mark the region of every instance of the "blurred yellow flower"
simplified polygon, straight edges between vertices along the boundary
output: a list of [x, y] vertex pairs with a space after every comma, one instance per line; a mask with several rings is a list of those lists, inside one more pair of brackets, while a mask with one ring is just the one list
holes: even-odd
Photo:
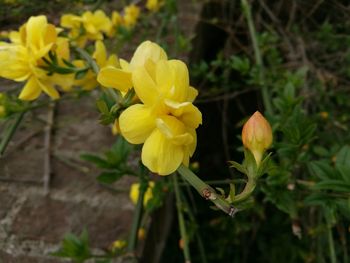
[[117, 89], [123, 92], [127, 92], [133, 85], [132, 80], [132, 72], [136, 69], [140, 67], [147, 67], [150, 71], [154, 67], [154, 63], [160, 60], [167, 60], [167, 56], [164, 50], [158, 45], [150, 41], [145, 41], [137, 48], [130, 62], [130, 63], [122, 59], [119, 60], [120, 68], [115, 66], [111, 65], [101, 68], [101, 69], [98, 75], [97, 80], [100, 84], [106, 87], [113, 88]]
[[[139, 190], [140, 184], [138, 183], [133, 183], [130, 188], [130, 192], [129, 196], [132, 202], [136, 205], [138, 200], [139, 194]], [[153, 181], [149, 181], [147, 190], [146, 191], [144, 195], [143, 204], [145, 206], [146, 206], [149, 200], [153, 198], [153, 189], [155, 184]]]
[[242, 131], [242, 140], [244, 147], [250, 150], [254, 156], [257, 164], [259, 167], [263, 155], [266, 149], [269, 148], [272, 143], [273, 138], [271, 126], [268, 122], [260, 112], [256, 111], [249, 119], [244, 125]]
[[59, 94], [55, 88], [54, 89], [55, 84], [41, 67], [44, 65], [43, 59], [49, 52], [57, 47], [57, 30], [54, 25], [48, 23], [46, 16], [35, 16], [29, 18], [28, 22], [20, 28], [19, 32], [11, 32], [9, 37], [12, 43], [0, 42], [0, 77], [14, 80], [20, 82], [27, 81], [19, 96], [20, 99], [25, 100], [35, 100], [41, 93], [43, 91], [48, 94], [51, 98], [55, 99], [59, 98]]
[[158, 11], [161, 6], [162, 6], [163, 2], [162, 0], [147, 0], [146, 7], [149, 10], [153, 12], [154, 12]]
[[61, 17], [61, 27], [70, 28], [69, 37], [76, 42], [78, 46], [82, 47], [85, 45], [87, 40], [103, 40], [103, 33], [108, 34], [111, 30], [112, 26], [112, 22], [108, 16], [101, 10], [98, 10], [93, 13], [89, 11], [84, 12], [81, 16], [70, 14], [66, 14]]
[[140, 8], [133, 4], [130, 5], [125, 7], [124, 9], [123, 24], [125, 27], [130, 28], [134, 26], [136, 24], [140, 14]]
[[133, 83], [136, 94], [143, 104], [136, 104], [128, 108], [120, 115], [119, 122], [121, 132], [127, 141], [134, 144], [144, 143], [142, 150], [142, 161], [144, 165], [153, 172], [163, 175], [167, 175], [176, 171], [181, 163], [188, 165], [190, 156], [192, 156], [196, 147], [196, 134], [195, 130], [202, 122], [201, 112], [192, 103], [197, 93], [195, 89], [189, 86], [189, 77], [187, 66], [182, 62], [178, 60], [160, 60], [156, 63], [149, 63], [148, 67], [139, 67], [134, 70], [132, 76]]
[[[102, 41], [99, 40], [95, 42], [95, 48], [94, 52], [92, 56], [99, 68], [108, 67], [106, 66], [115, 67], [119, 67], [119, 64], [118, 59], [116, 55], [112, 55], [108, 57], [107, 51], [105, 46]], [[95, 73], [91, 70], [90, 69], [82, 79], [78, 79], [74, 81], [75, 86], [80, 86], [82, 89], [87, 90], [91, 90], [97, 87], [98, 86], [97, 77]], [[74, 64], [78, 67], [83, 67], [85, 66], [85, 62], [81, 60], [77, 60], [79, 61], [74, 61]]]
[[122, 249], [126, 247], [127, 243], [125, 240], [117, 240], [113, 242], [111, 247], [113, 251], [114, 250], [116, 249], [118, 250]]

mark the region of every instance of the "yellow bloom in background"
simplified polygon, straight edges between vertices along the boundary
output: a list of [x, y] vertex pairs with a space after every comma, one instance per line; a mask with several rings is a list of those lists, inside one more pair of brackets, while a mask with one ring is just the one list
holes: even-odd
[[194, 88], [189, 86], [189, 77], [187, 66], [182, 62], [178, 60], [160, 60], [156, 63], [150, 63], [145, 67], [139, 67], [134, 70], [132, 76], [133, 83], [136, 94], [143, 104], [136, 104], [128, 108], [120, 115], [119, 122], [121, 132], [127, 141], [133, 144], [139, 144], [144, 143], [142, 150], [142, 161], [144, 165], [153, 172], [163, 175], [167, 175], [176, 171], [181, 163], [188, 165], [190, 156], [192, 156], [195, 150], [197, 141], [195, 129], [202, 123], [202, 117], [200, 111], [192, 103], [197, 93]]
[[[119, 64], [118, 59], [116, 55], [112, 55], [108, 57], [106, 48], [102, 41], [99, 40], [95, 42], [95, 50], [92, 56], [95, 60], [99, 68], [108, 67], [119, 67]], [[95, 73], [91, 70], [90, 69], [82, 79], [78, 79], [74, 81], [75, 86], [79, 86], [83, 88], [81, 89], [87, 90], [91, 90], [97, 87], [98, 86], [97, 77]], [[78, 61], [74, 61], [74, 64], [78, 67], [82, 68], [82, 67], [86, 66], [84, 61], [80, 60]]]
[[135, 26], [140, 15], [140, 8], [133, 4], [129, 5], [124, 8], [123, 25], [128, 28]]
[[93, 13], [91, 11], [87, 11], [82, 14], [82, 16], [78, 16], [71, 14], [66, 14], [61, 17], [61, 26], [70, 29], [69, 36], [71, 39], [77, 42], [77, 45], [81, 47], [85, 45], [87, 40], [103, 40], [103, 33], [108, 34], [111, 30], [112, 26], [112, 22], [108, 16], [101, 10], [98, 10]]
[[112, 24], [110, 29], [107, 35], [110, 37], [116, 36], [115, 35], [117, 31], [117, 28], [123, 23], [123, 19], [119, 12], [115, 11], [112, 12], [111, 20], [111, 24]]
[[147, 0], [146, 7], [149, 10], [153, 12], [155, 12], [159, 10], [163, 3], [163, 1], [159, 0]]
[[125, 240], [117, 240], [112, 243], [111, 248], [113, 250], [117, 250], [115, 249], [119, 250], [122, 249], [126, 247], [127, 243]]
[[[138, 200], [139, 194], [139, 190], [140, 184], [138, 183], [133, 183], [130, 188], [130, 192], [129, 196], [132, 202], [136, 205]], [[143, 204], [145, 206], [146, 206], [149, 200], [153, 198], [153, 190], [155, 183], [152, 181], [150, 181], [148, 185], [148, 187], [144, 195]]]
[[244, 147], [250, 150], [254, 156], [257, 164], [259, 167], [263, 155], [266, 149], [267, 149], [271, 146], [273, 138], [271, 126], [261, 113], [257, 110], [249, 119], [244, 125], [242, 131], [242, 140]]
[[38, 16], [34, 17], [30, 17], [28, 21], [17, 33], [13, 32], [9, 39], [15, 41], [12, 43], [0, 43], [0, 76], [5, 78], [14, 80], [20, 82], [27, 81], [19, 96], [20, 99], [25, 100], [35, 100], [41, 93], [43, 91], [48, 94], [51, 98], [55, 99], [59, 98], [59, 94], [54, 87], [56, 85], [51, 82], [49, 77], [44, 70], [39, 67], [45, 64], [41, 61], [48, 53], [51, 50], [55, 47], [57, 39], [57, 31], [54, 25], [47, 23], [47, 18], [44, 16]]
[[102, 85], [109, 88], [114, 88], [119, 90], [123, 92], [127, 92], [133, 86], [132, 79], [132, 72], [136, 69], [140, 67], [146, 67], [152, 72], [155, 63], [161, 60], [167, 60], [167, 56], [164, 50], [158, 45], [150, 41], [145, 41], [139, 45], [134, 54], [130, 62], [130, 63], [122, 59], [119, 60], [120, 68], [115, 66], [111, 65], [101, 68], [101, 69], [98, 75], [97, 81]]

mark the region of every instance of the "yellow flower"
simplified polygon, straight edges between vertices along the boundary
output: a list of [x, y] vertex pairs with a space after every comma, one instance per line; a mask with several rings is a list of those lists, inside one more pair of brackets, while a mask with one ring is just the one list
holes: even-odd
[[144, 240], [146, 235], [146, 233], [145, 229], [141, 227], [141, 228], [138, 229], [138, 239], [140, 240]]
[[140, 8], [133, 4], [129, 5], [124, 8], [123, 25], [127, 27], [128, 28], [135, 26], [140, 14]]
[[160, 0], [147, 0], [146, 7], [149, 10], [153, 12], [154, 12], [158, 11], [161, 6], [164, 3]]
[[110, 32], [112, 25], [111, 21], [102, 10], [98, 10], [93, 13], [89, 11], [83, 12], [82, 16], [78, 16], [71, 14], [66, 14], [61, 17], [61, 26], [70, 29], [69, 36], [77, 42], [78, 46], [84, 46], [87, 40], [103, 40], [103, 33], [107, 34]]
[[20, 99], [25, 100], [35, 100], [41, 93], [43, 91], [48, 94], [51, 98], [55, 99], [59, 98], [59, 94], [54, 87], [49, 78], [44, 70], [39, 67], [43, 65], [42, 58], [46, 56], [50, 50], [52, 50], [57, 40], [57, 32], [55, 27], [47, 22], [46, 16], [37, 16], [35, 17], [30, 17], [27, 23], [21, 27], [18, 33], [12, 33], [11, 39], [14, 43], [0, 43], [0, 76], [20, 82], [27, 81], [19, 96]]
[[154, 69], [154, 64], [160, 60], [167, 60], [167, 56], [164, 50], [158, 45], [150, 41], [145, 41], [137, 48], [130, 62], [130, 63], [122, 59], [119, 60], [120, 68], [114, 66], [110, 66], [102, 67], [98, 75], [97, 80], [100, 84], [106, 87], [113, 88], [117, 89], [123, 92], [127, 92], [133, 85], [132, 80], [132, 72], [136, 69], [140, 67], [146, 67], [152, 70], [152, 66]]
[[117, 240], [113, 242], [111, 247], [112, 249], [113, 250], [118, 249], [118, 250], [122, 249], [126, 247], [127, 243], [125, 240]]
[[269, 148], [272, 143], [273, 138], [271, 126], [270, 125], [260, 112], [256, 111], [248, 120], [243, 127], [242, 134], [242, 140], [244, 147], [250, 150], [254, 156], [254, 157], [258, 166], [260, 164], [263, 154], [267, 148]]
[[[132, 184], [130, 189], [130, 193], [129, 195], [132, 202], [136, 205], [138, 200], [139, 194], [139, 189], [140, 185], [139, 183], [136, 183]], [[148, 185], [148, 187], [144, 195], [143, 204], [145, 206], [146, 206], [149, 200], [153, 198], [153, 190], [155, 183], [152, 181], [150, 181]]]
[[143, 104], [136, 104], [128, 108], [120, 115], [119, 122], [121, 132], [127, 141], [134, 144], [144, 143], [142, 150], [142, 161], [144, 165], [153, 172], [163, 175], [167, 175], [174, 172], [179, 167], [181, 163], [188, 165], [190, 156], [192, 156], [196, 147], [196, 134], [195, 130], [203, 120], [200, 111], [192, 103], [197, 93], [195, 89], [189, 86], [189, 77], [187, 68], [185, 64], [178, 60], [160, 60], [156, 63], [149, 63], [148, 67], [138, 67], [133, 71], [132, 78], [136, 94]]
[[108, 33], [109, 38], [114, 36], [116, 32], [118, 27], [123, 24], [123, 19], [119, 12], [113, 11], [112, 14], [111, 20], [111, 24], [112, 24], [110, 29]]

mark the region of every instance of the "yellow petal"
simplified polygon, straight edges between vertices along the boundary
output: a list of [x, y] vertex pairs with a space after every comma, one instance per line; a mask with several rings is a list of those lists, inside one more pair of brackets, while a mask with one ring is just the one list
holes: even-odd
[[150, 41], [146, 41], [142, 43], [141, 43], [136, 50], [130, 62], [130, 65], [132, 69], [136, 69], [135, 68], [144, 66], [145, 62], [149, 59], [156, 63], [160, 60], [167, 60], [167, 56], [164, 50], [158, 45], [157, 44]]
[[191, 86], [189, 88], [187, 101], [192, 102], [195, 100], [198, 95], [198, 90]]
[[107, 56], [107, 52], [105, 46], [102, 41], [99, 40], [95, 42], [95, 50], [92, 56], [96, 61], [96, 63], [100, 66], [98, 67], [102, 67], [106, 64]]
[[119, 59], [119, 63], [122, 69], [126, 71], [131, 71], [130, 66], [130, 65], [127, 61], [123, 59]]
[[155, 117], [152, 113], [150, 109], [145, 106], [141, 104], [136, 104], [129, 107], [120, 115], [119, 120], [120, 131], [127, 141], [134, 144], [138, 144], [143, 143], [155, 128], [156, 124], [155, 123]]
[[183, 147], [173, 144], [171, 140], [167, 139], [159, 129], [155, 129], [145, 142], [142, 149], [142, 161], [145, 166], [151, 171], [160, 175], [167, 175], [175, 172], [182, 162], [184, 156]]
[[27, 100], [29, 101], [38, 98], [41, 93], [41, 89], [39, 84], [37, 80], [33, 75], [27, 82], [23, 88], [19, 96], [19, 99], [23, 100]]
[[60, 23], [62, 27], [69, 28], [76, 28], [80, 27], [81, 19], [80, 17], [75, 15], [70, 14], [66, 14], [62, 16], [61, 19]]
[[164, 100], [165, 104], [170, 108], [170, 113], [174, 116], [176, 117], [188, 127], [195, 128], [197, 128], [201, 123], [202, 125], [202, 115], [198, 108], [191, 103], [189, 102], [178, 103], [178, 102], [170, 100]]
[[41, 15], [42, 16], [34, 16], [30, 17], [26, 25], [26, 31], [27, 43], [28, 43], [37, 47], [37, 49], [40, 45], [44, 35], [45, 35], [45, 32], [47, 24], [47, 20], [45, 16]]
[[107, 61], [105, 66], [112, 66], [117, 68], [121, 68], [120, 67], [119, 61], [117, 56], [113, 54], [113, 55], [110, 56]]
[[137, 68], [134, 72], [133, 70], [132, 78], [134, 86], [135, 91], [137, 95], [144, 104], [149, 105], [154, 105], [155, 103], [158, 99], [159, 94], [155, 83], [145, 68], [141, 67]]
[[126, 92], [127, 91], [132, 87], [131, 74], [130, 72], [125, 71], [121, 69], [116, 68], [112, 66], [108, 66], [101, 69], [97, 77], [97, 81], [102, 85], [106, 87], [118, 89], [118, 90]]
[[167, 97], [173, 100], [181, 102], [187, 101], [188, 97], [189, 85], [189, 75], [188, 70], [186, 64], [179, 60], [169, 60], [168, 62], [172, 70], [173, 78], [173, 86], [169, 92], [168, 96]]
[[53, 99], [55, 100], [59, 98], [60, 96], [56, 89], [52, 86], [54, 85], [48, 81], [42, 81], [38, 79], [37, 81], [41, 89], [48, 95]]

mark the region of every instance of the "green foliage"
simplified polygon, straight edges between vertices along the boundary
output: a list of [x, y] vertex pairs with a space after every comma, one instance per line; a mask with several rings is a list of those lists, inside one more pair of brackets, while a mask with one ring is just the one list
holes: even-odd
[[78, 236], [70, 233], [66, 234], [62, 242], [61, 248], [56, 252], [51, 255], [53, 255], [58, 257], [67, 258], [68, 258], [74, 261], [74, 262], [81, 263], [88, 259], [92, 257], [89, 245], [89, 241], [88, 234], [86, 230], [85, 230]]
[[134, 173], [130, 166], [128, 164], [127, 159], [132, 149], [132, 145], [128, 144], [126, 140], [119, 136], [116, 141], [112, 146], [110, 150], [106, 151], [103, 156], [100, 156], [92, 154], [80, 154], [82, 159], [93, 164], [97, 167], [103, 170], [97, 178], [100, 183], [110, 184], [118, 180], [126, 174], [133, 175]]

